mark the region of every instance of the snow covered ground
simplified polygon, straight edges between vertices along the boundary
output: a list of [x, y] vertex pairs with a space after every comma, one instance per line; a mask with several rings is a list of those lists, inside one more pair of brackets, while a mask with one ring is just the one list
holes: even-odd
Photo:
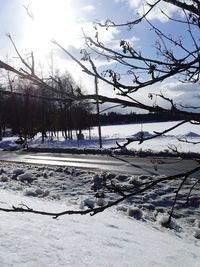
[[[178, 237], [168, 231], [154, 228], [147, 223], [133, 220], [124, 215], [109, 211], [102, 214], [92, 217], [87, 216], [83, 217], [79, 216], [62, 217], [57, 220], [42, 216], [22, 214], [1, 214], [1, 219], [0, 223], [1, 231], [0, 258], [0, 266], [29, 267], [40, 267], [74, 266], [78, 267], [87, 266], [110, 266], [118, 267], [127, 266], [133, 267], [168, 266], [198, 267], [200, 260], [200, 248], [198, 243], [188, 239]], [[51, 202], [24, 198], [2, 191], [1, 192], [1, 201], [11, 203], [23, 202], [40, 209], [57, 210], [66, 208], [65, 203]]]
[[[198, 177], [189, 179], [180, 193], [175, 210], [170, 230], [162, 226], [168, 217], [167, 213], [172, 204], [178, 184], [175, 182], [159, 184], [146, 194], [136, 196], [118, 205], [94, 216], [67, 215], [56, 219], [40, 215], [16, 213], [6, 213], [1, 211], [0, 230], [0, 267], [28, 267], [49, 266], [53, 267], [64, 266], [96, 266], [108, 267], [117, 266], [146, 267], [181, 266], [200, 267], [200, 211], [199, 184], [194, 188], [188, 204], [184, 206], [189, 190]], [[113, 181], [125, 187], [147, 181], [152, 181], [155, 177], [132, 175], [107, 172], [103, 173], [91, 170], [84, 170], [73, 168], [29, 165], [0, 162], [0, 207], [8, 207], [24, 205], [34, 209], [56, 212], [71, 209], [85, 209], [88, 205], [93, 206], [103, 205], [116, 199], [116, 194], [105, 192], [105, 198], [96, 198], [94, 188], [95, 181], [101, 181], [102, 177], [112, 177]], [[114, 146], [116, 141], [125, 141], [124, 137], [136, 137], [138, 132], [143, 131], [147, 134], [153, 134], [153, 131], [161, 131], [176, 124], [177, 122], [108, 126], [102, 127], [103, 145], [105, 149]], [[134, 143], [130, 145], [128, 149], [151, 149], [155, 151], [162, 151], [172, 144], [178, 145], [177, 137], [183, 136], [192, 141], [199, 141], [200, 133], [198, 125], [187, 125], [180, 127], [166, 136], [151, 140], [141, 145]], [[30, 142], [28, 146], [39, 147], [98, 147], [98, 136], [97, 129], [93, 128], [91, 141], [88, 137], [88, 131], [84, 131], [85, 139], [78, 142], [76, 139], [70, 141], [59, 138], [59, 142], [55, 140], [42, 143], [40, 137]], [[200, 145], [182, 143], [179, 149], [183, 151], [199, 152]], [[0, 144], [1, 149], [14, 145], [14, 138], [6, 137]]]
[[[179, 151], [190, 152], [195, 152], [199, 153], [200, 149], [200, 144], [195, 145], [181, 142], [181, 143], [176, 139], [181, 137], [186, 139], [192, 142], [200, 142], [200, 127], [197, 125], [187, 123], [170, 132], [165, 135], [155, 139], [150, 140], [139, 145], [138, 142], [131, 143], [127, 148], [129, 149], [142, 150], [162, 151], [166, 150], [170, 146], [178, 146]], [[153, 131], [161, 132], [167, 128], [171, 127], [177, 124], [179, 122], [160, 122], [158, 123], [132, 124], [121, 125], [105, 126], [101, 126], [102, 134], [102, 138], [103, 148], [116, 147], [116, 141], [122, 144], [126, 141], [125, 137], [137, 137], [139, 131], [143, 131], [147, 137], [155, 133]], [[85, 139], [77, 141], [75, 134], [74, 136], [74, 140], [65, 140], [59, 135], [59, 141], [56, 139], [53, 141], [46, 140], [45, 142], [41, 143], [41, 136], [39, 135], [33, 140], [28, 142], [29, 147], [36, 147], [67, 148], [71, 147], [80, 148], [99, 148], [98, 131], [97, 127], [94, 127], [91, 131], [91, 141], [89, 138], [89, 131], [87, 130], [83, 131]], [[12, 138], [7, 137], [3, 139], [3, 142], [0, 142], [0, 149], [6, 148], [15, 145]]]
[[[67, 215], [56, 219], [40, 215], [1, 212], [0, 229], [0, 266], [27, 267], [49, 266], [53, 267], [62, 266], [103, 266], [132, 266], [136, 267], [173, 266], [198, 267], [200, 262], [200, 203], [198, 190], [194, 190], [191, 199], [190, 205], [182, 206], [190, 186], [195, 180], [189, 180], [181, 194], [176, 207], [171, 231], [161, 225], [165, 220], [167, 211], [173, 200], [176, 183], [158, 185], [147, 194], [137, 196], [119, 205], [94, 216]], [[119, 181], [125, 186], [155, 178], [114, 173], [105, 173], [69, 168], [26, 165], [2, 162], [0, 166], [0, 207], [9, 207], [22, 204], [37, 210], [60, 211], [71, 209], [84, 209], [88, 204], [96, 206], [116, 199], [116, 195], [105, 192], [105, 198], [101, 200], [95, 197], [94, 184], [101, 179], [102, 175], [106, 175], [115, 181]]]

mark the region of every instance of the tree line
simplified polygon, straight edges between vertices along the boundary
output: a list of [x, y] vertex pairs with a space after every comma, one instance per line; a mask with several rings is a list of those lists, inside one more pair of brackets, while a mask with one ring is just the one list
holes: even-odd
[[83, 93], [81, 89], [72, 79], [70, 75], [53, 78], [54, 86], [62, 87], [63, 92], [69, 96], [68, 100], [62, 99], [54, 92], [50, 92], [47, 89], [40, 86], [36, 86], [26, 81], [12, 81], [10, 80], [7, 86], [1, 86], [0, 91], [0, 139], [4, 135], [7, 128], [11, 129], [13, 135], [17, 135], [21, 139], [33, 138], [37, 133], [41, 132], [42, 141], [44, 141], [47, 136], [51, 139], [58, 138], [58, 132], [61, 131], [62, 135], [65, 139], [72, 139], [72, 134], [74, 130], [78, 134], [80, 134], [82, 130], [90, 128], [93, 124], [90, 114], [92, 111], [92, 107], [89, 101], [69, 101], [70, 97], [74, 97]]
[[150, 113], [152, 112], [145, 114], [139, 114], [132, 112], [128, 114], [123, 114], [115, 112], [108, 112], [110, 113], [105, 113], [100, 115], [101, 124], [104, 125], [124, 124], [139, 123], [158, 122], [169, 121], [173, 121], [182, 120], [183, 118], [183, 116], [179, 115], [175, 115], [171, 114], [171, 115], [163, 113]]

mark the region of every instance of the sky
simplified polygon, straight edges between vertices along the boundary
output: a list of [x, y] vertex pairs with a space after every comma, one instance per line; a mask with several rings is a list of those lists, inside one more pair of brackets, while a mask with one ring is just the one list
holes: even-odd
[[[58, 68], [62, 72], [68, 71], [72, 75], [76, 82], [80, 84], [90, 93], [94, 93], [94, 79], [83, 73], [81, 69], [76, 63], [72, 61], [51, 42], [55, 40], [79, 59], [81, 58], [80, 51], [84, 46], [83, 32], [88, 36], [95, 37], [95, 31], [92, 22], [102, 22], [109, 19], [117, 23], [123, 23], [137, 18], [137, 13], [141, 14], [146, 7], [142, 1], [136, 0], [63, 0], [0, 0], [0, 59], [5, 60], [15, 66], [19, 66], [19, 61], [10, 41], [6, 34], [11, 35], [20, 53], [27, 59], [32, 50], [34, 54], [38, 72], [42, 76], [55, 73]], [[142, 51], [144, 51], [146, 56], [155, 56], [155, 35], [145, 23], [139, 24], [130, 31], [126, 28], [121, 28], [99, 29], [99, 39], [107, 46], [118, 49], [120, 48], [119, 44], [122, 39], [128, 40], [133, 46]], [[148, 92], [163, 92], [168, 96], [172, 96], [180, 102], [186, 99], [187, 93], [187, 105], [198, 104], [198, 98], [193, 96], [198, 94], [198, 85], [190, 85], [182, 84], [176, 80], [170, 79], [152, 87], [148, 88], [136, 94], [139, 100], [147, 99]], [[186, 29], [183, 27], [176, 27], [160, 12], [159, 8], [162, 8], [168, 15], [182, 17], [177, 8], [167, 3], [163, 3], [150, 13], [149, 19], [154, 25], [175, 36], [183, 36], [184, 43], [189, 47], [191, 46], [191, 41], [186, 35]], [[99, 93], [104, 95], [115, 96], [115, 92], [107, 84], [99, 83]], [[101, 58], [96, 58], [96, 63], [100, 71], [111, 67], [116, 69], [116, 65], [111, 64]], [[150, 0], [151, 3], [156, 1]]]

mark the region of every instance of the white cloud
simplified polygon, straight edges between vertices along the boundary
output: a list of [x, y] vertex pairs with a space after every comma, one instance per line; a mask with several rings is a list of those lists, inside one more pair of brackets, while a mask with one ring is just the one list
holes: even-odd
[[[154, 20], [156, 19], [162, 22], [167, 22], [168, 20], [167, 16], [171, 16], [180, 9], [178, 8], [173, 5], [162, 1], [156, 5], [151, 11], [148, 15], [147, 18], [150, 20]], [[134, 0], [115, 0], [116, 4], [118, 2], [123, 2], [128, 4], [130, 8], [134, 10], [134, 12], [136, 8], [138, 12], [142, 16], [145, 12], [149, 10], [149, 7], [146, 3], [146, 1]], [[147, 2], [150, 4], [153, 4], [157, 1], [155, 0], [148, 0]], [[161, 10], [165, 12], [168, 15], [166, 16], [161, 12]]]
[[[118, 39], [114, 39], [106, 42], [107, 46], [111, 49], [116, 50], [120, 50], [122, 53], [122, 48], [120, 46], [120, 42], [122, 39], [125, 40], [122, 38], [116, 38]], [[126, 41], [129, 42], [130, 45], [135, 48], [136, 46], [136, 45], [140, 39], [141, 38], [135, 37], [137, 36], [133, 36], [130, 38], [125, 38]]]
[[142, 1], [140, 0], [115, 0], [116, 3], [123, 2], [127, 3], [131, 8], [138, 8], [140, 5]]
[[194, 95], [197, 92], [199, 92], [199, 85], [195, 83], [184, 83], [180, 82], [176, 81], [178, 82], [170, 82], [163, 84], [163, 86], [161, 88], [166, 90], [169, 91], [169, 92], [174, 94], [175, 93], [180, 94], [192, 92]]
[[[181, 105], [188, 106], [200, 106], [199, 103], [200, 96], [199, 92], [199, 88], [198, 84], [188, 83], [184, 83], [177, 81], [169, 80], [171, 81], [166, 81], [162, 83], [160, 87], [157, 86], [157, 93], [158, 93], [162, 92], [164, 96], [174, 100], [174, 103]], [[162, 101], [164, 105], [165, 103], [166, 105], [166, 101]]]
[[[107, 28], [99, 27], [98, 28], [98, 35], [99, 41], [105, 44], [106, 45], [107, 43], [112, 41], [116, 39], [116, 36], [120, 33], [119, 29], [115, 28], [116, 27], [111, 28], [108, 30], [105, 29]], [[81, 23], [80, 28], [81, 26], [86, 36], [88, 36], [94, 38], [96, 34], [96, 32], [94, 28], [94, 25], [90, 22], [83, 22], [85, 23]]]
[[88, 13], [93, 12], [95, 9], [96, 8], [92, 5], [89, 5], [82, 7], [81, 10]]
[[[168, 17], [166, 16], [172, 17], [175, 12], [177, 12], [178, 8], [173, 5], [162, 1], [157, 5], [151, 11], [147, 16], [149, 20], [154, 20], [156, 19], [162, 22], [166, 22], [168, 21]], [[139, 14], [141, 14], [141, 15], [148, 10], [149, 10], [149, 6], [147, 5], [140, 5], [139, 10]], [[155, 0], [152, 0], [150, 1], [147, 2], [151, 4], [155, 3]], [[162, 9], [163, 13], [164, 11], [166, 15], [164, 15], [161, 11]]]

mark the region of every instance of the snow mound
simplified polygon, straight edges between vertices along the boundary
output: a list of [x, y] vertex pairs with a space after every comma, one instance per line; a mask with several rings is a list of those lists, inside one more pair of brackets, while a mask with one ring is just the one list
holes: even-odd
[[137, 207], [133, 206], [129, 207], [127, 211], [127, 215], [136, 219], [137, 220], [141, 220], [143, 218], [143, 214], [142, 210]]
[[24, 193], [24, 196], [28, 196], [37, 197], [38, 196], [36, 192], [34, 191], [36, 190], [30, 189], [25, 189], [23, 193]]
[[41, 188], [37, 188], [35, 191], [37, 195], [43, 195], [44, 193], [44, 192]]
[[96, 203], [96, 205], [101, 206], [101, 207], [106, 205], [107, 203], [107, 201], [103, 198], [97, 198]]
[[194, 222], [194, 226], [198, 228], [200, 228], [200, 220], [196, 219]]
[[181, 228], [180, 227], [177, 223], [174, 218], [171, 218], [170, 223], [169, 220], [169, 215], [165, 214], [161, 214], [163, 215], [159, 215], [158, 214], [157, 219], [158, 225], [159, 223], [162, 227], [166, 227], [167, 228], [177, 230], [175, 231], [179, 232]]
[[27, 173], [21, 174], [18, 176], [18, 180], [22, 182], [26, 182], [30, 183], [34, 181], [36, 179], [32, 176], [34, 175], [30, 172], [25, 172]]
[[196, 239], [200, 239], [200, 229], [198, 228], [197, 227], [194, 231], [194, 236]]
[[136, 140], [139, 140], [144, 138], [148, 138], [152, 136], [153, 136], [150, 132], [146, 131], [140, 131], [132, 135], [132, 138]]
[[19, 175], [24, 174], [24, 170], [20, 168], [17, 168], [13, 170], [13, 174]]
[[117, 211], [126, 212], [127, 212], [128, 209], [127, 208], [125, 205], [118, 205], [116, 208]]
[[7, 182], [8, 181], [8, 177], [6, 175], [2, 174], [0, 178], [0, 181], [3, 182]]
[[94, 208], [95, 204], [95, 200], [90, 198], [85, 198], [87, 199], [82, 200], [80, 204], [80, 208], [83, 209], [86, 207], [88, 208], [92, 208], [90, 209]]
[[118, 174], [116, 177], [116, 179], [122, 182], [127, 180], [129, 177], [129, 175], [123, 174]]
[[189, 132], [184, 136], [187, 137], [193, 138], [200, 137], [200, 135], [194, 132], [191, 131]]

